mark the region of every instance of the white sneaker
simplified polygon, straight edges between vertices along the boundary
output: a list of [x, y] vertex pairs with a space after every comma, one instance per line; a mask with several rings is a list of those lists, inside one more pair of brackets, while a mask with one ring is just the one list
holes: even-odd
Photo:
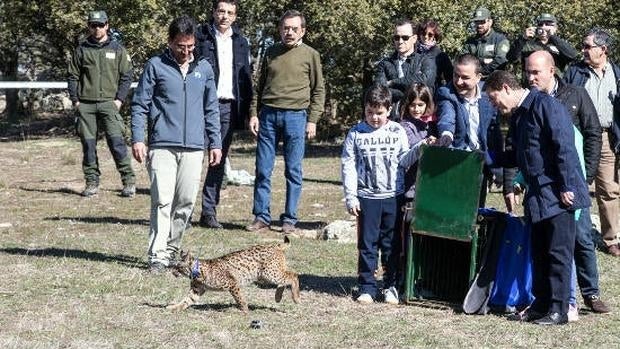
[[371, 295], [366, 293], [362, 293], [356, 300], [357, 302], [363, 304], [369, 304], [373, 303], [373, 299]]
[[578, 306], [575, 304], [569, 304], [569, 307], [567, 315], [568, 317], [568, 322], [574, 322], [578, 321]]
[[398, 292], [395, 287], [391, 287], [383, 290], [384, 299], [385, 303], [387, 303], [393, 305], [398, 305], [399, 301]]

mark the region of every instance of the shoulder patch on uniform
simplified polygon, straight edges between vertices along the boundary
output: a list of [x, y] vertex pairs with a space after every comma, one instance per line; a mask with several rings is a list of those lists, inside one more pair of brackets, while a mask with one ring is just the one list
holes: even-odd
[[499, 51], [503, 53], [507, 53], [509, 50], [509, 43], [506, 41], [505, 41], [501, 43], [499, 47]]

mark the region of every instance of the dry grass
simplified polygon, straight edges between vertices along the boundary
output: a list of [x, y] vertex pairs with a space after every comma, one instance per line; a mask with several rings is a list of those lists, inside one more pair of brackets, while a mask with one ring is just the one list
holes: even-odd
[[[102, 142], [99, 151], [103, 172], [101, 193], [96, 198], [86, 199], [79, 196], [83, 183], [79, 162], [68, 161], [71, 153], [79, 160], [80, 145], [74, 138], [2, 143], [0, 154], [0, 247], [0, 329], [0, 348], [150, 348], [159, 347], [186, 348], [363, 347], [616, 347], [619, 339], [620, 294], [618, 261], [599, 253], [602, 295], [616, 311], [604, 317], [583, 312], [578, 323], [552, 329], [512, 323], [498, 316], [466, 316], [451, 308], [434, 308], [404, 305], [395, 307], [379, 304], [360, 306], [350, 299], [356, 276], [356, 246], [296, 238], [287, 254], [290, 267], [301, 274], [302, 304], [294, 305], [287, 293], [281, 304], [274, 303], [274, 289], [252, 286], [246, 289], [251, 311], [247, 316], [238, 310], [229, 294], [209, 291], [196, 306], [182, 313], [170, 313], [162, 307], [183, 297], [188, 287], [187, 280], [146, 273], [145, 252], [147, 247], [149, 202], [146, 169], [137, 165], [139, 195], [130, 200], [119, 197], [120, 183], [108, 150]], [[346, 219], [339, 179], [338, 146], [326, 144], [307, 150], [303, 199], [300, 209], [303, 227], [317, 228], [335, 219]], [[261, 235], [244, 232], [241, 227], [251, 219], [252, 188], [229, 186], [223, 193], [219, 216], [228, 229], [221, 232], [194, 227], [185, 237], [184, 244], [206, 257], [219, 255], [244, 246], [281, 238], [276, 232]], [[283, 162], [280, 156], [275, 164], [272, 212], [276, 218], [283, 208]], [[253, 171], [253, 145], [245, 144], [234, 148], [233, 168]], [[263, 329], [249, 329], [251, 320], [263, 320]], [[492, 198], [499, 205], [499, 197]]]

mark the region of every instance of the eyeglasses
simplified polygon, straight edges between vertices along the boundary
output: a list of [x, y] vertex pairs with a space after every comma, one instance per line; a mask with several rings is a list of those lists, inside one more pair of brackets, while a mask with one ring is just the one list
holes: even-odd
[[105, 27], [107, 23], [103, 23], [93, 22], [88, 24], [89, 27], [94, 29], [97, 28], [103, 28]]
[[600, 47], [600, 45], [596, 45], [582, 44], [581, 48], [584, 50], [589, 50], [596, 47]]
[[281, 28], [284, 33], [289, 33], [287, 32], [291, 31], [297, 34], [298, 33], [300, 32], [302, 28], [294, 26], [284, 26]]
[[174, 44], [174, 48], [175, 48], [179, 51], [185, 52], [186, 51], [190, 51], [194, 50], [195, 46], [195, 44], [187, 45], [178, 44]]
[[392, 37], [393, 41], [398, 42], [402, 39], [402, 40], [406, 42], [407, 41], [413, 36], [411, 35], [393, 35]]
[[434, 38], [435, 36], [436, 35], [432, 32], [426, 32], [423, 36], [427, 38]]

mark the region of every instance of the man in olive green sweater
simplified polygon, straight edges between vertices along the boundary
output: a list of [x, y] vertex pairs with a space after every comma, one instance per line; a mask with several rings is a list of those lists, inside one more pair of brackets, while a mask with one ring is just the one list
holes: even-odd
[[250, 111], [249, 128], [257, 138], [256, 173], [253, 209], [254, 221], [245, 229], [256, 232], [269, 228], [271, 221], [270, 209], [271, 187], [271, 177], [273, 170], [278, 140], [283, 140], [285, 165], [286, 195], [285, 211], [280, 217], [283, 233], [292, 233], [298, 220], [297, 209], [302, 187], [302, 164], [305, 147], [305, 134], [310, 140], [316, 136], [316, 123], [324, 111], [325, 91], [320, 57], [317, 51], [302, 42], [306, 27], [305, 19], [302, 13], [290, 9], [279, 20], [279, 30], [282, 41], [269, 48], [266, 52], [261, 66], [259, 78]]
[[127, 149], [123, 135], [124, 131], [124, 123], [119, 110], [129, 91], [132, 75], [132, 65], [126, 50], [119, 42], [110, 38], [108, 34], [109, 27], [107, 14], [103, 11], [93, 11], [89, 13], [88, 22], [89, 37], [80, 44], [75, 51], [68, 67], [68, 85], [70, 97], [74, 106], [79, 112], [77, 123], [77, 130], [80, 137], [83, 149], [83, 160], [82, 164], [86, 185], [82, 195], [88, 197], [98, 194], [100, 173], [96, 149], [99, 122], [105, 130], [107, 142], [122, 180], [123, 186], [120, 196], [127, 197], [135, 196], [135, 176], [131, 163], [131, 157]]

